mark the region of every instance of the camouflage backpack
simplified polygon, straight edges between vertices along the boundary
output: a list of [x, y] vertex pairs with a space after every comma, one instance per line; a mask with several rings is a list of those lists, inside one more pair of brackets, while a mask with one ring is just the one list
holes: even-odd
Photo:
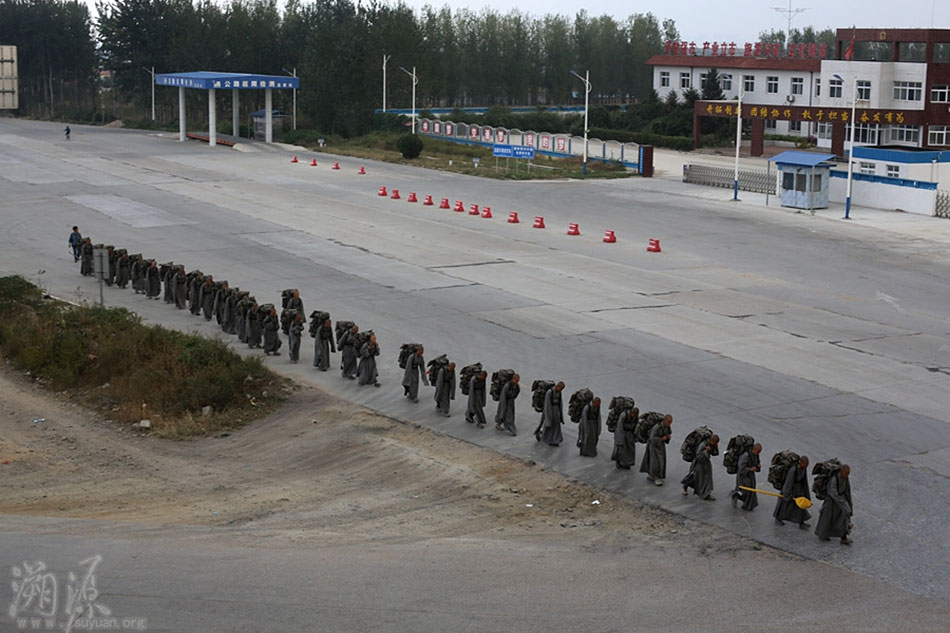
[[532, 406], [536, 412], [543, 412], [545, 395], [549, 389], [553, 388], [556, 383], [548, 380], [536, 380], [532, 382]]
[[738, 471], [738, 462], [743, 453], [751, 449], [755, 445], [755, 440], [751, 435], [741, 434], [730, 439], [727, 445], [727, 449], [724, 455], [723, 464], [729, 474], [736, 474]]
[[351, 332], [355, 324], [353, 321], [337, 321], [335, 325], [335, 332], [337, 344], [338, 346], [344, 333]]
[[443, 354], [429, 361], [427, 365], [428, 367], [428, 379], [431, 386], [435, 387], [437, 378], [440, 370], [448, 366], [450, 361], [447, 356]]
[[471, 379], [482, 371], [482, 366], [480, 362], [478, 363], [471, 364], [462, 368], [459, 374], [460, 382], [460, 389], [463, 395], [469, 395], [469, 386]]
[[616, 426], [622, 413], [631, 409], [635, 406], [635, 401], [632, 397], [624, 396], [614, 396], [611, 400], [608, 410], [608, 414], [606, 424], [608, 431], [612, 433], [616, 431]]
[[512, 378], [515, 374], [514, 369], [501, 369], [492, 373], [491, 378], [490, 395], [494, 401], [499, 401], [501, 396], [501, 392], [505, 385], [510, 383]]
[[773, 455], [767, 478], [769, 483], [777, 490], [782, 491], [789, 469], [797, 466], [801, 459], [799, 455], [789, 450], [786, 450]]
[[398, 364], [401, 369], [405, 369], [408, 363], [408, 361], [411, 355], [416, 353], [417, 350], [423, 346], [418, 343], [405, 343], [400, 346], [398, 358]]
[[836, 458], [833, 458], [824, 462], [820, 462], [815, 464], [812, 471], [813, 478], [812, 491], [817, 499], [824, 500], [827, 498], [827, 490], [830, 479], [837, 474], [841, 467], [840, 461]]
[[692, 462], [696, 454], [698, 448], [702, 442], [709, 439], [714, 433], [706, 426], [700, 426], [689, 433], [684, 439], [681, 445], [681, 456], [684, 461]]
[[636, 441], [640, 443], [647, 443], [649, 440], [650, 433], [655, 425], [661, 423], [666, 414], [651, 411], [641, 414], [634, 433]]
[[571, 421], [576, 423], [580, 421], [584, 407], [591, 403], [594, 398], [593, 392], [588, 388], [582, 388], [570, 396], [568, 407], [568, 414]]

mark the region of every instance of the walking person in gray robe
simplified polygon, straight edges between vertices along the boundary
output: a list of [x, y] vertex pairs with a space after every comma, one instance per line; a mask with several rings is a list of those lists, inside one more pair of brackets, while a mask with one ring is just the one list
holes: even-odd
[[175, 291], [176, 287], [175, 282], [176, 269], [169, 264], [162, 279], [163, 289], [163, 299], [165, 303], [175, 303]]
[[206, 321], [210, 321], [213, 315], [215, 289], [212, 276], [206, 275], [203, 283], [200, 288], [199, 299], [200, 307]]
[[640, 472], [647, 474], [647, 479], [653, 482], [658, 486], [662, 486], [666, 477], [666, 445], [670, 442], [671, 432], [671, 426], [673, 419], [671, 415], [666, 415], [661, 423], [654, 425], [650, 431], [644, 454], [644, 458], [641, 463]]
[[338, 347], [341, 353], [341, 373], [344, 378], [355, 379], [358, 371], [358, 353], [355, 348], [356, 338], [358, 331], [358, 326], [354, 325], [349, 332], [344, 332], [338, 341]]
[[732, 508], [736, 508], [738, 501], [742, 500], [742, 509], [750, 511], [758, 506], [757, 493], [741, 489], [740, 485], [747, 488], [756, 488], [756, 473], [761, 471], [760, 458], [759, 456], [762, 450], [761, 444], [755, 443], [752, 448], [741, 455], [738, 461], [736, 477], [736, 487], [730, 495]]
[[107, 273], [105, 277], [105, 281], [106, 285], [111, 286], [114, 284], [116, 275], [116, 264], [117, 258], [115, 250], [113, 246], [107, 246]]
[[368, 341], [364, 343], [360, 351], [360, 358], [358, 368], [358, 385], [367, 385], [371, 384], [376, 387], [379, 387], [376, 359], [380, 352], [380, 348], [376, 341], [375, 335], [371, 335]]
[[580, 456], [593, 457], [597, 456], [597, 446], [601, 432], [602, 426], [601, 412], [600, 411], [601, 401], [599, 397], [595, 397], [591, 402], [583, 407], [581, 413], [578, 423], [578, 433], [577, 444]]
[[186, 308], [187, 304], [187, 275], [183, 266], [181, 266], [175, 274], [174, 277], [175, 288], [174, 295], [176, 308], [180, 310]]
[[124, 289], [127, 287], [130, 277], [130, 267], [131, 265], [127, 253], [123, 253], [117, 260], [116, 265], [117, 270], [116, 275], [116, 284], [119, 288]]
[[809, 464], [808, 456], [802, 456], [798, 464], [788, 469], [783, 486], [781, 490], [782, 497], [776, 500], [776, 506], [773, 514], [776, 524], [784, 526], [784, 521], [792, 521], [798, 523], [799, 529], [806, 529], [811, 526], [806, 522], [812, 517], [806, 509], [799, 508], [794, 500], [799, 497], [811, 499], [807, 471]]
[[436, 380], [434, 383], [435, 391], [434, 399], [436, 403], [436, 409], [446, 417], [450, 417], [450, 401], [455, 399], [456, 386], [455, 375], [455, 363], [451, 362], [439, 370]]
[[189, 296], [189, 311], [194, 315], [199, 315], [200, 311], [200, 298], [201, 288], [204, 282], [204, 276], [200, 271], [196, 271], [190, 280], [188, 298]]
[[512, 436], [516, 436], [515, 411], [515, 402], [520, 392], [520, 375], [514, 374], [509, 383], [503, 386], [501, 390], [495, 417], [495, 428], [500, 431], [506, 431]]
[[270, 313], [264, 317], [264, 320], [262, 325], [265, 355], [273, 354], [274, 355], [280, 355], [279, 349], [283, 345], [279, 336], [280, 328], [279, 318], [277, 314], [276, 308], [271, 308]]
[[561, 428], [563, 424], [563, 407], [561, 393], [565, 387], [564, 383], [559, 381], [545, 393], [543, 409], [539, 425], [535, 432], [536, 441], [543, 441], [551, 446], [558, 446], [564, 440]]
[[815, 533], [822, 541], [828, 541], [832, 537], [840, 537], [841, 545], [851, 545], [853, 541], [848, 537], [853, 511], [853, 505], [850, 486], [850, 466], [844, 463], [836, 474], [829, 478], [827, 488], [827, 495], [821, 508], [816, 526]]
[[225, 307], [229, 292], [227, 281], [222, 281], [214, 294], [212, 306], [212, 310], [216, 323], [224, 329], [225, 322]]
[[252, 349], [261, 347], [261, 338], [262, 332], [259, 311], [259, 305], [253, 301], [247, 311], [246, 318], [246, 335], [248, 347]]
[[146, 270], [146, 298], [158, 300], [161, 293], [161, 284], [160, 271], [155, 261], [152, 261]]
[[468, 397], [465, 418], [466, 422], [475, 423], [477, 428], [484, 428], [486, 421], [484, 410], [487, 400], [487, 393], [486, 384], [487, 372], [483, 371], [471, 377], [469, 381], [468, 392]]
[[634, 407], [622, 413], [618, 419], [614, 433], [614, 448], [611, 458], [615, 463], [617, 469], [630, 469], [635, 463], [636, 444], [635, 431], [639, 416], [639, 409]]
[[686, 495], [690, 486], [694, 488], [694, 494], [698, 496], [703, 500], [714, 501], [715, 497], [711, 495], [714, 488], [711, 457], [718, 454], [718, 448], [719, 436], [714, 434], [706, 440], [702, 441], [697, 448], [694, 459], [692, 460], [688, 475], [682, 481], [683, 487], [682, 494]]
[[90, 238], [86, 237], [81, 244], [80, 257], [81, 255], [80, 271], [83, 276], [89, 276], [93, 275], [94, 269], [94, 263], [93, 259], [94, 249]]
[[331, 321], [328, 318], [324, 323], [319, 326], [314, 333], [314, 353], [313, 366], [323, 371], [327, 371], [330, 365], [330, 352], [336, 353], [336, 349], [334, 341]]
[[401, 383], [404, 388], [404, 396], [414, 402], [418, 402], [418, 393], [420, 380], [425, 385], [429, 385], [426, 375], [424, 352], [424, 348], [420, 345], [414, 353], [410, 355], [406, 360], [406, 365], [403, 378]]
[[[287, 304], [284, 310], [297, 310], [298, 314], [304, 316], [304, 306], [302, 300], [299, 295], [299, 290], [294, 290], [292, 296], [288, 299]], [[289, 335], [289, 322], [288, 324], [288, 330], [284, 332], [284, 333]], [[306, 323], [306, 316], [303, 317], [303, 322]]]
[[296, 363], [299, 359], [299, 351], [301, 342], [301, 338], [304, 327], [303, 320], [303, 315], [298, 313], [295, 317], [289, 328], [289, 357], [291, 362]]

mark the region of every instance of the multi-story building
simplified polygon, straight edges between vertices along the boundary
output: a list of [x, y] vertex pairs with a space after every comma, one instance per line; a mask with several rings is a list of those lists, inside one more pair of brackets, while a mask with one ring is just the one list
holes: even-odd
[[[752, 155], [761, 155], [764, 134], [786, 134], [815, 137], [817, 144], [841, 156], [846, 152], [850, 135], [851, 105], [855, 105], [855, 146], [869, 146], [950, 150], [950, 29], [838, 29], [834, 51], [823, 51], [813, 45], [795, 45], [783, 52], [773, 46], [745, 47], [741, 52], [732, 45], [721, 47], [714, 55], [709, 47], [683, 44], [668, 47], [667, 54], [654, 56], [648, 62], [654, 69], [654, 87], [662, 99], [674, 90], [682, 94], [693, 86], [700, 92], [704, 76], [713, 67], [720, 73], [726, 101], [696, 103], [694, 137], [698, 143], [700, 120], [705, 117], [735, 116], [735, 109], [727, 102], [735, 100], [742, 88], [742, 117], [751, 121]], [[837, 59], [822, 58], [829, 52]]]

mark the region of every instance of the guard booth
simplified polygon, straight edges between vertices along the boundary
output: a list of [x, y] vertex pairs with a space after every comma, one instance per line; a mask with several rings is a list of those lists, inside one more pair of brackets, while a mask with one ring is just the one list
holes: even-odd
[[[266, 141], [266, 109], [261, 109], [250, 114], [253, 125], [253, 139], [259, 141]], [[284, 121], [290, 117], [275, 109], [272, 114], [272, 140], [279, 143], [282, 139]]]
[[769, 167], [774, 163], [777, 168], [777, 184], [776, 188], [781, 200], [781, 206], [800, 209], [811, 210], [828, 208], [830, 185], [830, 170], [834, 163], [835, 154], [827, 154], [790, 150], [781, 153], [769, 159]]

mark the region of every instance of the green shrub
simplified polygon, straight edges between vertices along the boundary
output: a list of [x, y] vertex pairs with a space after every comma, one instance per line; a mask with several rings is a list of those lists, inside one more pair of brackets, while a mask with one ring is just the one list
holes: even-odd
[[415, 159], [421, 154], [423, 147], [423, 143], [422, 139], [419, 135], [411, 134], [407, 134], [400, 137], [397, 142], [397, 148], [405, 159]]

